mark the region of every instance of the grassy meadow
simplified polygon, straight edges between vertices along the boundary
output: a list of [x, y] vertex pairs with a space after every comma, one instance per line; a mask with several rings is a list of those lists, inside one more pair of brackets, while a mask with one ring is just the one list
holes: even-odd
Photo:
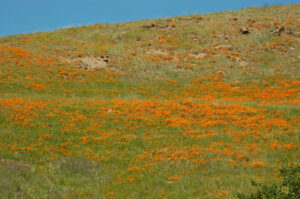
[[246, 193], [252, 191], [251, 180], [266, 183], [279, 181], [278, 168], [300, 164], [300, 44], [300, 5], [288, 5], [246, 9], [235, 11], [113, 24], [101, 24], [63, 29], [57, 31], [15, 35], [0, 38], [0, 198], [195, 198], [236, 198], [237, 192]]

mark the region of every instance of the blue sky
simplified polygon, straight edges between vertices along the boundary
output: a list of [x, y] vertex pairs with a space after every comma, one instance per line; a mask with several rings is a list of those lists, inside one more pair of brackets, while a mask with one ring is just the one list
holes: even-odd
[[227, 10], [235, 10], [250, 7], [260, 7], [266, 5], [293, 4], [300, 3], [300, 0], [150, 0], [146, 1], [140, 0], [56, 0], [0, 0], [0, 36], [4, 36], [14, 34], [33, 32], [46, 31], [72, 26], [88, 25], [98, 23], [113, 23], [130, 21], [144, 19], [149, 19], [174, 16], [194, 14], [198, 14]]

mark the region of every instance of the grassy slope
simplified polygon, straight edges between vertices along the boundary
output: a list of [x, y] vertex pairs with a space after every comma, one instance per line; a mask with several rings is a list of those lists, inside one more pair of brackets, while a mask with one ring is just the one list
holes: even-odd
[[[0, 192], [4, 198], [193, 198], [234, 198], [236, 192], [250, 190], [250, 178], [265, 182], [275, 180], [278, 167], [300, 163], [299, 153], [300, 93], [300, 52], [299, 43], [300, 5], [253, 8], [238, 11], [189, 16], [107, 25], [100, 24], [84, 27], [64, 29], [52, 32], [27, 34], [0, 38]], [[99, 58], [102, 54], [110, 57], [107, 67], [94, 70], [86, 70], [75, 67], [81, 64], [78, 60], [87, 57]], [[250, 34], [242, 34], [238, 31], [244, 25], [250, 30]], [[284, 27], [284, 31], [279, 34], [275, 33], [278, 27]]]

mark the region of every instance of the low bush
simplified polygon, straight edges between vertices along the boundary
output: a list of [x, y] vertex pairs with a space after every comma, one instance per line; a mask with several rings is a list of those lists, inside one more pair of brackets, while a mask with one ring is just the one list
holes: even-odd
[[300, 166], [294, 166], [292, 167], [284, 168], [280, 169], [280, 176], [281, 176], [283, 180], [279, 183], [274, 183], [270, 185], [265, 185], [252, 181], [251, 184], [256, 187], [257, 187], [257, 189], [256, 193], [245, 194], [239, 193], [238, 196], [239, 199], [299, 199], [300, 197]]

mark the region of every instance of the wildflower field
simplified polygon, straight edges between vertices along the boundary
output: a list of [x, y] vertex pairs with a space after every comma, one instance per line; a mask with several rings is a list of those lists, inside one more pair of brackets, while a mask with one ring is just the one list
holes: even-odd
[[49, 32], [16, 35], [0, 38], [0, 197], [9, 198], [236, 198], [237, 192], [244, 193], [251, 191], [251, 179], [264, 183], [280, 180], [277, 171], [282, 167], [300, 164], [300, 130], [300, 5], [295, 5], [249, 8], [244, 10], [115, 24], [99, 24], [82, 27], [70, 28]]

